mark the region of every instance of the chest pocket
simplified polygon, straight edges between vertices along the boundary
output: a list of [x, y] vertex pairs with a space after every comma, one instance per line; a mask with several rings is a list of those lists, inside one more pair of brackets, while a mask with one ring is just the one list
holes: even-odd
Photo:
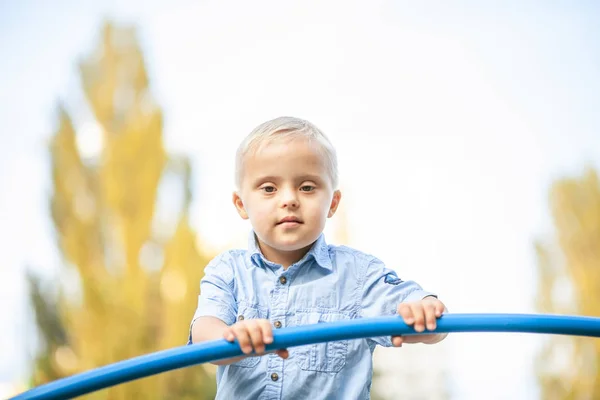
[[[250, 319], [267, 318], [267, 312], [254, 307], [242, 302], [238, 303], [238, 310], [237, 321]], [[233, 363], [230, 365], [245, 368], [252, 368], [256, 366], [260, 361], [261, 356], [257, 356], [253, 357], [247, 357], [235, 363]]]
[[[290, 349], [291, 356], [302, 370], [309, 371], [335, 373], [340, 371], [346, 363], [349, 341], [340, 341], [314, 344], [305, 346], [294, 347]], [[336, 313], [312, 312], [301, 312], [296, 314], [296, 325], [306, 325], [340, 321], [350, 319], [346, 314]]]

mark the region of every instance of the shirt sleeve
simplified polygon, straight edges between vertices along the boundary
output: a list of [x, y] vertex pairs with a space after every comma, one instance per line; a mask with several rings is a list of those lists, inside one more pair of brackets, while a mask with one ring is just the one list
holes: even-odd
[[[437, 297], [435, 294], [425, 291], [415, 281], [405, 281], [398, 277], [395, 271], [388, 268], [378, 259], [374, 259], [367, 265], [363, 287], [360, 316], [364, 318], [382, 316], [393, 315], [397, 315], [397, 307], [399, 303], [418, 301], [426, 297], [431, 296]], [[392, 347], [391, 337], [371, 338], [374, 343], [387, 347]]]
[[215, 317], [221, 320], [228, 325], [232, 325], [236, 321], [237, 305], [234, 293], [234, 278], [233, 267], [226, 257], [222, 255], [212, 260], [205, 268], [205, 275], [202, 279], [200, 285], [200, 294], [198, 297], [198, 305], [190, 325], [188, 341], [188, 345], [192, 343], [192, 328], [194, 323], [199, 317], [208, 316]]

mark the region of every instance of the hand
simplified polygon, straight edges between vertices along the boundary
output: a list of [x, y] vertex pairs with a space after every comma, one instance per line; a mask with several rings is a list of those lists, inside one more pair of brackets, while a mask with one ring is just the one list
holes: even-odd
[[[441, 317], [446, 308], [443, 303], [434, 297], [430, 296], [417, 302], [405, 303], [399, 303], [397, 311], [407, 325], [413, 325], [416, 332], [424, 332], [426, 328], [429, 331], [436, 329], [436, 324], [437, 318]], [[447, 334], [423, 334], [425, 335], [395, 336], [392, 337], [392, 344], [397, 347], [401, 347], [403, 343], [424, 343], [431, 344], [439, 342], [447, 336]]]
[[[265, 354], [265, 346], [273, 342], [273, 336], [270, 321], [265, 319], [249, 319], [240, 321], [229, 327], [224, 331], [223, 336], [225, 340], [232, 342], [237, 338], [241, 349], [244, 354], [248, 355], [254, 351], [257, 355], [261, 355]], [[289, 354], [287, 349], [281, 349], [274, 352], [284, 359], [288, 358]]]

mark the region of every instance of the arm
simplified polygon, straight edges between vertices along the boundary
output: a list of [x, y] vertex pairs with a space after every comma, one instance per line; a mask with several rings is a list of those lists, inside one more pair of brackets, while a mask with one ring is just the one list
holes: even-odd
[[[227, 262], [225, 254], [221, 254], [210, 262], [205, 268], [205, 275], [202, 279], [200, 285], [200, 294], [198, 297], [198, 305], [191, 324], [190, 329], [188, 344], [195, 343], [223, 338], [224, 333], [227, 328], [235, 323], [237, 310], [237, 304], [234, 293], [234, 275], [232, 266]], [[235, 362], [242, 358], [221, 360], [213, 364], [221, 365]]]
[[[208, 316], [202, 316], [204, 317], [199, 317], [193, 322], [191, 335], [192, 337], [192, 343], [197, 343], [206, 341], [215, 340], [223, 338], [229, 327], [226, 323], [216, 317]], [[213, 362], [214, 365], [227, 365], [238, 361], [244, 358], [244, 356], [234, 358], [221, 360]]]
[[[423, 332], [426, 330], [434, 330], [436, 327], [436, 320], [444, 313], [448, 311], [443, 303], [433, 296], [428, 296], [420, 301], [409, 303], [400, 303], [398, 306], [398, 314], [403, 317], [405, 324], [414, 325], [414, 329], [418, 332]], [[447, 333], [440, 333], [438, 334], [408, 335], [404, 337], [400, 336], [393, 336], [392, 341], [393, 345], [397, 347], [401, 347], [403, 343], [415, 343], [434, 344], [439, 342], [447, 336]]]
[[[425, 316], [421, 302], [425, 302], [429, 310], [429, 303], [439, 302], [434, 294], [423, 290], [417, 283], [400, 279], [394, 271], [386, 267], [380, 260], [374, 258], [363, 268], [362, 296], [360, 312], [361, 317], [372, 317], [384, 315], [401, 315], [406, 323], [410, 325], [415, 324], [415, 330], [425, 329]], [[399, 346], [404, 343], [435, 343], [444, 338], [440, 336], [433, 338], [429, 335], [412, 336], [390, 338], [388, 337], [370, 339], [378, 344], [387, 347], [394, 345]], [[412, 321], [407, 317], [411, 317], [406, 311], [414, 312]], [[435, 330], [435, 323], [436, 317], [434, 312], [433, 325]], [[418, 314], [419, 308], [423, 313]]]
[[[213, 317], [200, 317], [193, 322], [192, 331], [192, 339], [193, 343], [219, 339], [223, 338], [231, 342], [237, 339], [242, 350], [246, 355], [234, 358], [215, 361], [213, 364], [218, 365], [227, 365], [239, 361], [254, 351], [258, 355], [265, 354], [265, 345], [273, 342], [272, 328], [269, 321], [264, 319], [258, 319], [239, 322], [230, 327], [220, 319]], [[283, 349], [274, 352], [285, 359], [290, 355], [287, 350]]]
[[[234, 290], [234, 272], [231, 264], [225, 261], [223, 254], [210, 262], [205, 269], [205, 275], [201, 282], [201, 289], [198, 301], [198, 306], [191, 324], [190, 329], [188, 344], [224, 338], [230, 342], [237, 340], [245, 356], [216, 361], [214, 365], [226, 365], [239, 361], [254, 351], [258, 356], [264, 354], [265, 346], [273, 341], [270, 321], [263, 319], [252, 319], [236, 322], [237, 306]], [[277, 350], [276, 353], [284, 359], [288, 356], [287, 350]]]
[[225, 322], [215, 317], [209, 316], [204, 316], [196, 319], [193, 324], [192, 329], [192, 342], [196, 343], [223, 338], [224, 333], [228, 326]]

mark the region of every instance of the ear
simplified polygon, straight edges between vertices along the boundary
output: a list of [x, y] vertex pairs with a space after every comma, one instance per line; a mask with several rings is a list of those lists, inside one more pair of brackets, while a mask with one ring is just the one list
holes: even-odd
[[330, 218], [334, 215], [337, 210], [338, 207], [341, 200], [341, 193], [338, 189], [333, 193], [333, 197], [330, 206], [328, 214], [328, 218]]
[[242, 219], [248, 219], [248, 215], [246, 211], [242, 200], [240, 196], [237, 192], [234, 192], [232, 198], [234, 206], [235, 206], [238, 213]]

